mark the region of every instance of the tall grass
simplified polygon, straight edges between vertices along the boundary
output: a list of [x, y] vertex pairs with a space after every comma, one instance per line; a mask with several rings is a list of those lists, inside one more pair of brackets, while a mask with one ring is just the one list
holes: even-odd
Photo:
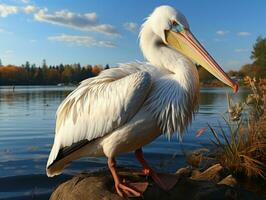
[[218, 129], [213, 128], [210, 124], [208, 124], [212, 137], [210, 138], [212, 142], [217, 148], [216, 159], [225, 167], [229, 169], [236, 174], [243, 174], [249, 177], [260, 177], [266, 180], [266, 106], [266, 80], [260, 80], [259, 82], [246, 76], [245, 81], [252, 91], [243, 102], [234, 103], [232, 99], [228, 96], [228, 115], [222, 117], [226, 124], [226, 128], [223, 128], [220, 123]]

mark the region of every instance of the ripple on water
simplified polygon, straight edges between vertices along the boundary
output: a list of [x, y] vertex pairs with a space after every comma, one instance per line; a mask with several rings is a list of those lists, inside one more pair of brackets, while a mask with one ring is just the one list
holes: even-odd
[[[11, 86], [0, 86], [0, 158], [0, 199], [7, 199], [13, 197], [21, 200], [25, 199], [29, 199], [36, 196], [39, 199], [47, 199], [52, 188], [69, 178], [71, 175], [76, 174], [82, 171], [96, 170], [101, 169], [106, 167], [106, 158], [85, 158], [75, 161], [64, 171], [63, 175], [53, 178], [48, 178], [45, 174], [45, 168], [48, 155], [53, 141], [55, 122], [55, 113], [59, 104], [75, 87], [37, 86], [17, 86], [14, 93]], [[220, 119], [220, 114], [226, 110], [227, 106], [226, 101], [225, 88], [209, 88], [201, 90], [200, 105], [199, 111], [196, 115], [192, 125], [184, 136], [182, 144], [178, 141], [176, 137], [172, 137], [172, 142], [170, 142], [163, 136], [159, 138], [152, 143], [144, 147], [145, 156], [152, 166], [161, 171], [174, 171], [179, 167], [185, 165], [184, 152], [190, 151], [201, 147], [201, 144], [208, 145], [209, 141], [207, 135], [203, 134], [200, 138], [196, 138], [195, 134], [198, 129], [206, 126], [206, 122], [213, 124], [217, 124], [217, 119]], [[117, 160], [119, 165], [139, 168], [140, 166], [135, 160], [133, 153], [120, 155]], [[239, 91], [237, 98], [245, 97], [245, 91], [241, 90]]]

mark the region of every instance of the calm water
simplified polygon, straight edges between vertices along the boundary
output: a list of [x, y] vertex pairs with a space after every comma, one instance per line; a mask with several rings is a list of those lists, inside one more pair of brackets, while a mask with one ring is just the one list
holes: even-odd
[[[55, 122], [55, 113], [57, 108], [60, 103], [75, 87], [37, 86], [24, 86], [16, 87], [14, 91], [12, 87], [0, 87], [0, 187], [0, 199], [47, 199], [52, 189], [61, 182], [82, 171], [98, 170], [106, 167], [106, 162], [105, 158], [86, 158], [73, 162], [64, 172], [64, 174], [54, 178], [47, 178], [45, 174], [45, 167], [48, 155], [53, 141]], [[232, 90], [223, 88], [201, 89], [200, 104], [200, 108], [191, 126], [188, 130], [181, 145], [174, 137], [170, 143], [165, 137], [161, 137], [152, 143], [144, 147], [144, 151], [147, 159], [151, 165], [159, 170], [174, 171], [179, 167], [185, 166], [184, 153], [203, 146], [208, 145], [209, 141], [206, 134], [199, 138], [195, 138], [195, 133], [199, 128], [206, 127], [207, 122], [213, 125], [217, 124], [217, 120], [221, 120], [220, 114], [225, 112], [227, 107], [226, 92]], [[117, 158], [119, 166], [120, 165], [138, 168], [139, 166], [134, 158], [133, 154], [127, 154]], [[242, 90], [234, 97], [237, 99], [242, 98], [246, 95], [247, 91]]]

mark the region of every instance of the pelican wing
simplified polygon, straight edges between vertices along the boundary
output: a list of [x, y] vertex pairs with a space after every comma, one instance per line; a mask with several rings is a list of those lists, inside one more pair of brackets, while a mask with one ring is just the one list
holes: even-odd
[[51, 163], [56, 158], [58, 150], [62, 148], [85, 139], [89, 141], [103, 136], [120, 127], [132, 118], [142, 105], [151, 88], [151, 75], [147, 72], [141, 72], [137, 70], [133, 73], [130, 71], [123, 70], [120, 68], [106, 70], [97, 77], [83, 81], [78, 88], [68, 95], [68, 96], [59, 107], [57, 111], [56, 132], [54, 144], [48, 163]]

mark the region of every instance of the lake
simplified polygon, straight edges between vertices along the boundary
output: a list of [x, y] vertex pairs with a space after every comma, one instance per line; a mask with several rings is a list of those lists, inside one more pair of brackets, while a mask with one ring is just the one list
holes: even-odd
[[[60, 103], [75, 87], [39, 86], [16, 86], [14, 90], [11, 86], [0, 86], [0, 154], [1, 158], [0, 163], [0, 199], [17, 199], [21, 200], [26, 199], [47, 199], [55, 186], [77, 174], [84, 171], [89, 171], [102, 169], [106, 167], [106, 158], [84, 158], [76, 161], [66, 168], [62, 175], [52, 178], [46, 177], [45, 170], [46, 162], [53, 142], [56, 110]], [[210, 145], [209, 139], [207, 133], [198, 138], [194, 135], [199, 128], [206, 127], [207, 122], [215, 127], [218, 119], [223, 124], [221, 113], [226, 113], [227, 105], [226, 91], [233, 93], [229, 88], [202, 88], [200, 98], [200, 108], [194, 119], [192, 124], [188, 129], [181, 144], [174, 136], [170, 142], [163, 136], [159, 138], [152, 143], [144, 147], [144, 153], [151, 166], [160, 171], [169, 171], [173, 172], [186, 164], [184, 156], [187, 152]], [[141, 168], [132, 153], [123, 155], [117, 158], [118, 165], [123, 166]], [[241, 88], [239, 93], [233, 97], [236, 99], [243, 99], [247, 94], [247, 90]]]

